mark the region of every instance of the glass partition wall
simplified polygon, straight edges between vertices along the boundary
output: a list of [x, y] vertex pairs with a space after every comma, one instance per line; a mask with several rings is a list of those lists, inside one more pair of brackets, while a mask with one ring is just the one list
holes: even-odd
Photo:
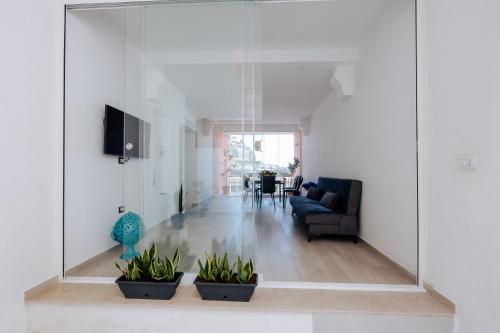
[[197, 268], [196, 259], [203, 258], [205, 252], [253, 258], [253, 208], [250, 199], [248, 205], [241, 206], [241, 183], [238, 197], [225, 194], [229, 170], [225, 162], [235, 150], [241, 154], [240, 162], [230, 170], [253, 173], [252, 165], [246, 155], [252, 152], [243, 149], [244, 139], [234, 143], [230, 150], [213, 127], [221, 119], [247, 140], [252, 140], [254, 105], [254, 74], [253, 64], [249, 61], [253, 40], [251, 26], [252, 14], [243, 1], [213, 4], [207, 3], [80, 9], [70, 9], [67, 13], [65, 136], [65, 276], [115, 277], [120, 274], [115, 265], [131, 254], [142, 251], [155, 242], [160, 255], [171, 255], [178, 247], [182, 258], [180, 270], [193, 273]]
[[[309, 2], [255, 1], [190, 2], [66, 9], [64, 224], [64, 269], [66, 277], [117, 277], [120, 273], [116, 266], [155, 243], [161, 256], [181, 250], [181, 271], [196, 273], [198, 268], [196, 261], [207, 253], [228, 253], [233, 261], [237, 255], [253, 259], [261, 281], [336, 283], [416, 284], [417, 272], [417, 176], [415, 146], [416, 131], [415, 4], [413, 0], [341, 0]], [[273, 191], [264, 190], [263, 172], [275, 174]], [[337, 202], [320, 201], [326, 192], [335, 192]], [[318, 188], [316, 199], [308, 189]]]

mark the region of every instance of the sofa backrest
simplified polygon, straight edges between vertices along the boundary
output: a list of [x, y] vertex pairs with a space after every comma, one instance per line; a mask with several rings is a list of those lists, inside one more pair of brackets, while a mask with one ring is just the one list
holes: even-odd
[[318, 177], [318, 188], [325, 192], [329, 191], [330, 192], [339, 193], [339, 198], [337, 202], [337, 209], [342, 212], [348, 215], [358, 215], [360, 206], [362, 187], [362, 182], [357, 180], [340, 179], [334, 178], [322, 177]]

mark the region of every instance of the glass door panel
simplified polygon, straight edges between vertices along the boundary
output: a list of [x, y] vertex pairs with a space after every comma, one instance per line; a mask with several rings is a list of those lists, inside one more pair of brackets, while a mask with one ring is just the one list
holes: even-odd
[[125, 80], [124, 61], [124, 33], [126, 12], [124, 8], [107, 8], [96, 10], [75, 9], [67, 11], [66, 30], [67, 36], [65, 66], [65, 97], [64, 186], [64, 270], [66, 276], [113, 276], [118, 274], [112, 267], [114, 261], [107, 260], [110, 253], [120, 254], [121, 250], [110, 236], [114, 224], [122, 215], [119, 210], [124, 204], [124, 165], [118, 162], [124, 156], [122, 142], [124, 131], [124, 119], [122, 111], [126, 109], [124, 84]]
[[[403, 284], [415, 282], [417, 267], [417, 204], [415, 138], [415, 81], [414, 4], [412, 0], [367, 1], [366, 11], [352, 11], [348, 0], [312, 2], [247, 1], [156, 4], [68, 9], [66, 24], [64, 217], [64, 268], [66, 276], [117, 277], [120, 273], [114, 265], [156, 243], [160, 255], [169, 255], [179, 247], [182, 258], [181, 271], [197, 272], [196, 259], [212, 253], [251, 257], [265, 280], [280, 281]], [[297, 175], [303, 176], [306, 185], [339, 194], [339, 205], [332, 207], [333, 215], [313, 202], [293, 197], [307, 194], [302, 187], [282, 193], [283, 181], [292, 186]], [[262, 193], [261, 171], [276, 172], [275, 192]], [[362, 190], [351, 193], [339, 178], [362, 181]], [[296, 200], [303, 214], [293, 214], [290, 202]], [[310, 208], [315, 213], [317, 209], [328, 214], [306, 218]], [[350, 242], [360, 237], [372, 246]], [[337, 214], [347, 216], [341, 227]], [[347, 202], [354, 206], [347, 215]], [[385, 212], [398, 206], [389, 217]], [[294, 171], [295, 158], [301, 162]]]
[[[143, 88], [144, 67], [143, 62], [143, 54], [144, 32], [143, 28], [144, 16], [144, 6], [129, 6], [124, 8], [124, 100], [125, 108], [123, 150], [125, 163], [124, 168], [124, 211], [122, 217], [128, 221], [123, 225], [124, 234], [129, 233], [129, 244], [122, 244], [126, 259], [138, 254], [144, 249], [141, 243], [148, 225], [144, 213], [144, 180], [143, 176], [144, 170], [148, 165], [150, 156], [150, 118], [144, 107]], [[120, 273], [116, 270], [116, 274]]]
[[238, 144], [225, 141], [227, 130], [241, 133], [243, 124], [252, 122], [252, 118], [244, 116], [250, 109], [245, 103], [245, 90], [252, 84], [246, 74], [243, 55], [246, 51], [244, 27], [245, 6], [243, 2], [207, 3], [144, 6], [144, 112], [151, 121], [150, 159], [144, 160], [143, 176], [143, 213], [146, 233], [140, 245], [144, 247], [155, 241], [161, 255], [169, 255], [178, 247], [182, 258], [181, 269], [187, 272], [197, 272], [196, 258], [204, 258], [205, 253], [215, 253], [221, 255], [227, 251], [233, 260], [239, 255], [251, 255], [248, 249], [246, 233], [252, 233], [245, 226], [253, 222], [253, 213], [251, 200], [246, 209], [242, 202], [242, 163], [237, 165], [238, 170], [231, 169], [228, 164], [238, 149]]

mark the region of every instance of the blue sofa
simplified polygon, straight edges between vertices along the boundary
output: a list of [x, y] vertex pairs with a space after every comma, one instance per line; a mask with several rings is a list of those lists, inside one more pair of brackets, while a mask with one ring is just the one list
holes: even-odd
[[307, 229], [309, 243], [314, 235], [345, 235], [352, 236], [356, 243], [359, 230], [359, 216], [362, 188], [362, 182], [357, 180], [340, 179], [323, 177], [318, 177], [318, 187], [323, 193], [330, 192], [338, 193], [339, 197], [333, 209], [326, 208], [317, 200], [305, 197], [291, 197], [290, 202], [292, 209], [292, 214], [295, 214], [300, 222], [304, 223]]

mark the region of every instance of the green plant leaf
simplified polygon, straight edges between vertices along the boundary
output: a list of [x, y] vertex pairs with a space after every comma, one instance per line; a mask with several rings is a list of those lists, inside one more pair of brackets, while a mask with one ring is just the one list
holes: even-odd
[[154, 259], [156, 256], [157, 251], [157, 247], [155, 243], [153, 243], [149, 250], [148, 257], [149, 255], [150, 260]]
[[172, 258], [172, 262], [174, 263], [175, 271], [178, 266], [180, 262], [181, 257], [180, 256], [179, 248], [177, 248], [174, 253], [173, 257]]
[[235, 280], [239, 283], [245, 284], [249, 282], [253, 275], [253, 271], [254, 267], [253, 262], [250, 258], [249, 262], [245, 262], [238, 256], [236, 261], [231, 265], [229, 261], [229, 255], [226, 253], [220, 257], [215, 254], [210, 255], [205, 252], [205, 261], [203, 264], [199, 258], [198, 261], [199, 270], [198, 277], [203, 280], [225, 283]]
[[176, 249], [172, 258], [167, 258], [161, 259], [157, 257], [157, 247], [155, 243], [153, 243], [150, 248], [143, 251], [142, 255], [132, 258], [132, 260], [128, 262], [126, 268], [123, 269], [115, 262], [116, 267], [120, 270], [127, 280], [149, 280], [170, 281], [174, 278], [177, 266], [180, 261], [179, 250]]

